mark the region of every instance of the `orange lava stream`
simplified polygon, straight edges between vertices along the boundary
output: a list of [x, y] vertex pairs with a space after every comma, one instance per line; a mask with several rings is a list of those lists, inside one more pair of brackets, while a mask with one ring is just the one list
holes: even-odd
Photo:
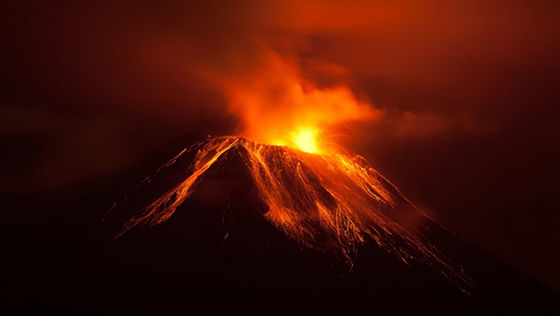
[[233, 136], [209, 138], [207, 142], [201, 144], [196, 156], [192, 173], [187, 179], [144, 208], [140, 214], [127, 222], [117, 237], [139, 224], [155, 225], [169, 219], [180, 205], [192, 194], [197, 183], [209, 168], [227, 152], [235, 148], [241, 153], [245, 166], [249, 170], [260, 197], [268, 208], [265, 218], [290, 237], [307, 247], [339, 251], [351, 262], [357, 247], [369, 239], [396, 255], [406, 263], [415, 258], [434, 267], [457, 284], [467, 283], [466, 277], [451, 266], [440, 252], [421, 234], [420, 227], [405, 227], [395, 220], [399, 215], [418, 212], [398, 189], [367, 164], [359, 155], [352, 159], [339, 153], [323, 154], [313, 154], [283, 146], [266, 145]]

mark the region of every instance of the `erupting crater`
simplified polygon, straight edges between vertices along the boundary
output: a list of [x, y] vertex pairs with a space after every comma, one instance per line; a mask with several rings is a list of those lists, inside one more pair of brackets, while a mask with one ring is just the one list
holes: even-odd
[[127, 219], [113, 236], [117, 238], [138, 225], [156, 225], [170, 219], [177, 210], [196, 190], [199, 183], [204, 181], [207, 171], [231, 152], [241, 157], [239, 168], [244, 168], [250, 176], [260, 201], [267, 207], [263, 216], [279, 230], [302, 246], [341, 254], [351, 266], [353, 256], [363, 243], [372, 242], [401, 259], [405, 263], [415, 260], [429, 265], [464, 291], [469, 279], [443, 255], [423, 234], [425, 221], [429, 221], [398, 189], [373, 168], [360, 156], [351, 157], [334, 151], [323, 153], [315, 141], [315, 131], [306, 129], [291, 135], [289, 146], [261, 144], [238, 136], [208, 137], [204, 140], [184, 149], [159, 170], [166, 169], [187, 153], [195, 154], [183, 180], [160, 196], [148, 203]]

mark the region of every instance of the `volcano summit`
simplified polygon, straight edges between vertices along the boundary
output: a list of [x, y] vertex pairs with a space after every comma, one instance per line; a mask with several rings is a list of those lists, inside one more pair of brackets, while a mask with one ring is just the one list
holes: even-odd
[[[456, 271], [444, 257], [422, 234], [423, 225], [418, 212], [399, 190], [371, 167], [359, 156], [352, 158], [337, 153], [328, 155], [310, 154], [284, 146], [264, 145], [238, 137], [213, 137], [183, 150], [162, 168], [167, 168], [188, 151], [196, 152], [194, 161], [188, 172], [186, 179], [143, 208], [140, 213], [127, 220], [116, 237], [141, 224], [156, 225], [169, 219], [180, 205], [193, 194], [197, 185], [213, 167], [220, 168], [221, 161], [232, 155], [237, 156], [241, 168], [245, 169], [251, 180], [251, 190], [263, 205], [262, 216], [288, 236], [304, 246], [339, 252], [351, 263], [352, 255], [360, 244], [370, 240], [399, 257], [405, 264], [410, 260], [418, 260], [432, 266], [458, 285], [464, 286], [467, 280], [461, 273]], [[412, 223], [409, 219], [415, 219], [416, 223]]]
[[[502, 303], [515, 297], [517, 304], [526, 304], [536, 294], [545, 301], [550, 294], [512, 269], [465, 245], [423, 214], [392, 184], [358, 156], [351, 158], [343, 154], [313, 154], [283, 146], [261, 144], [239, 137], [210, 137], [182, 149], [151, 177], [145, 178], [134, 194], [121, 202], [115, 204], [105, 218], [112, 240], [101, 257], [120, 257], [117, 270], [107, 269], [127, 280], [125, 284], [137, 282], [142, 274], [149, 273], [161, 276], [155, 282], [157, 288], [172, 288], [185, 286], [175, 283], [185, 279], [197, 302], [216, 297], [252, 305], [258, 296], [260, 304], [274, 304], [275, 297], [291, 303], [330, 301], [326, 306], [356, 302], [367, 305], [375, 302], [387, 310], [403, 312], [423, 306], [445, 313], [461, 308], [461, 314], [485, 311], [502, 312], [511, 310]], [[523, 284], [510, 289], [493, 289], [498, 279], [511, 280], [513, 274]], [[531, 289], [531, 296], [527, 298], [525, 286]], [[519, 301], [520, 292], [526, 297]]]

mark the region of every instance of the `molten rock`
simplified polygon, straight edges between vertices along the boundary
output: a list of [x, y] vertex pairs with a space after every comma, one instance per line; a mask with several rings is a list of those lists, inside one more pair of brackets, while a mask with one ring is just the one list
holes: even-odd
[[350, 265], [357, 248], [367, 241], [371, 240], [406, 263], [413, 260], [429, 265], [462, 290], [467, 290], [468, 280], [459, 268], [455, 267], [444, 256], [423, 234], [429, 221], [401, 194], [399, 190], [358, 156], [351, 158], [339, 153], [318, 155], [308, 153], [282, 146], [264, 145], [238, 137], [211, 137], [184, 150], [161, 168], [159, 172], [172, 166], [193, 152], [194, 158], [184, 179], [177, 184], [124, 219], [124, 225], [118, 228], [112, 237], [118, 237], [137, 226], [161, 224], [171, 218], [179, 206], [189, 199], [212, 168], [219, 168], [221, 162], [233, 154], [246, 171], [250, 179], [252, 189], [263, 206], [262, 216], [289, 237], [306, 247], [340, 253]]

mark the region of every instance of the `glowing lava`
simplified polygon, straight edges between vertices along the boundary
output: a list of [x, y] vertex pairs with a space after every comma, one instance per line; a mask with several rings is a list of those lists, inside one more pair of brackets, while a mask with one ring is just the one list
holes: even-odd
[[292, 136], [297, 147], [303, 151], [311, 153], [318, 153], [317, 139], [318, 133], [316, 129], [310, 128], [302, 128], [293, 134]]
[[286, 137], [278, 139], [271, 141], [272, 144], [280, 146], [286, 146], [300, 150], [308, 153], [312, 153], [319, 154], [323, 152], [323, 148], [321, 148], [321, 142], [319, 141], [320, 133], [319, 129], [314, 127], [302, 127], [292, 132], [288, 133]]
[[[288, 147], [262, 144], [239, 137], [210, 137], [205, 141], [184, 150], [169, 163], [171, 164], [187, 150], [196, 150], [196, 156], [189, 174], [184, 181], [149, 204], [126, 222], [116, 237], [138, 225], [155, 225], [168, 220], [182, 203], [189, 198], [196, 189], [197, 184], [204, 179], [205, 173], [225, 155], [231, 153], [239, 156], [243, 163], [238, 167], [247, 169], [260, 199], [269, 209], [263, 214], [266, 219], [292, 239], [305, 246], [339, 252], [352, 262], [352, 257], [360, 244], [368, 241], [376, 243], [405, 262], [415, 259], [432, 266], [456, 284], [462, 284], [467, 281], [421, 233], [421, 225], [406, 225], [399, 218], [410, 216], [419, 216], [418, 212], [398, 189], [372, 168], [359, 155], [353, 158], [337, 153], [313, 154]], [[317, 151], [312, 131], [304, 130], [293, 139], [294, 145], [306, 151]]]

